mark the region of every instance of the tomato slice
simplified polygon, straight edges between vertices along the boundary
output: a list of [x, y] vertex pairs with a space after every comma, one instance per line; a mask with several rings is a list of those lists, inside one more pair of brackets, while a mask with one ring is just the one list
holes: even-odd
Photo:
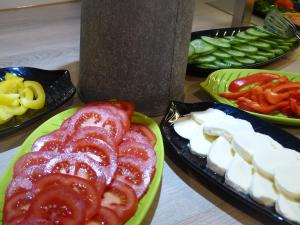
[[66, 141], [67, 143], [67, 138], [66, 131], [64, 130], [59, 129], [36, 139], [37, 140], [33, 143], [31, 151], [33, 152], [42, 151], [46, 151], [63, 152]]
[[117, 167], [117, 158], [116, 149], [111, 146], [104, 141], [99, 139], [89, 138], [83, 138], [77, 140], [73, 142], [68, 146], [66, 151], [76, 153], [80, 152], [83, 153], [88, 154], [88, 156], [92, 158], [96, 161], [97, 161], [100, 167], [106, 178], [106, 185], [110, 184], [113, 177], [116, 171]]
[[144, 138], [146, 137], [144, 136], [140, 133], [132, 130], [128, 130], [130, 131], [127, 131], [123, 137], [121, 144], [125, 142], [135, 142], [142, 143], [150, 145], [148, 139]]
[[147, 167], [142, 161], [138, 160], [131, 156], [122, 156], [124, 157], [119, 157], [118, 164], [118, 166], [115, 179], [127, 184], [134, 189], [138, 199], [140, 199], [146, 191], [150, 183], [151, 179], [151, 175], [153, 168], [149, 167], [150, 166]]
[[138, 200], [134, 190], [128, 185], [120, 181], [116, 180], [110, 185], [109, 189], [104, 193], [104, 195], [101, 204], [102, 207], [106, 207], [114, 211], [122, 221], [123, 222], [127, 221], [129, 218], [133, 216], [137, 208], [138, 202]]
[[[142, 143], [134, 142], [124, 142], [118, 146], [118, 155], [119, 157], [126, 156], [131, 156], [138, 160], [142, 161], [143, 163], [146, 167], [155, 168], [156, 164], [156, 155], [155, 151], [151, 145]], [[152, 173], [151, 171], [151, 175], [152, 177]]]
[[41, 191], [48, 189], [54, 189], [58, 187], [66, 187], [69, 189], [71, 189], [78, 194], [83, 198], [87, 207], [86, 210], [86, 218], [87, 220], [94, 216], [96, 212], [100, 206], [101, 197], [103, 193], [98, 191], [95, 183], [86, 180], [79, 177], [62, 174], [48, 174], [38, 180], [35, 184], [35, 188]]
[[156, 136], [152, 130], [148, 127], [142, 124], [136, 123], [132, 123], [130, 129], [131, 130], [137, 132], [141, 134], [147, 139], [149, 143], [153, 146], [155, 145], [157, 140]]
[[82, 153], [63, 153], [58, 156], [52, 159], [46, 164], [45, 168], [45, 172], [50, 173], [59, 173], [72, 175], [81, 177], [82, 178], [96, 183], [97, 188], [101, 193], [105, 187], [105, 182], [106, 182], [104, 173], [102, 171], [102, 166], [96, 161], [87, 155]]
[[[91, 106], [83, 108], [77, 112], [71, 117], [68, 130], [70, 134], [73, 134], [73, 132], [79, 129], [84, 127], [91, 126], [101, 127], [107, 130], [111, 135], [114, 139], [117, 144], [120, 142], [126, 131], [126, 127], [123, 124], [125, 123], [118, 116], [114, 114], [110, 111], [106, 109], [95, 106]], [[129, 119], [128, 122], [129, 124]]]
[[22, 221], [22, 224], [31, 225], [54, 225], [49, 221], [45, 219], [39, 218], [30, 217], [32, 218], [28, 218]]
[[29, 210], [29, 217], [40, 218], [52, 222], [52, 224], [77, 225], [81, 225], [85, 223], [86, 211], [86, 203], [83, 197], [72, 190], [65, 187], [57, 187], [54, 189], [47, 189], [40, 192], [32, 201]]
[[97, 214], [85, 224], [88, 225], [96, 225], [94, 224], [103, 225], [122, 225], [122, 222], [118, 215], [112, 210], [106, 207], [100, 207]]
[[60, 154], [55, 152], [51, 152], [45, 151], [46, 152], [41, 151], [39, 152], [33, 152], [27, 153], [20, 157], [16, 162], [14, 166], [14, 176], [16, 176], [21, 173], [22, 173], [23, 170], [34, 165], [39, 165], [44, 164], [48, 162], [53, 158], [59, 155]]

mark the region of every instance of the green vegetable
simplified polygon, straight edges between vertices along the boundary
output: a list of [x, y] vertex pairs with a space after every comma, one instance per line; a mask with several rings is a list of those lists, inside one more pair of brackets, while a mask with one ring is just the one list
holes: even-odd
[[201, 39], [197, 39], [192, 41], [191, 42], [190, 44], [195, 48], [194, 49], [195, 54], [201, 55], [205, 55], [210, 53], [215, 50], [215, 47], [209, 44], [208, 44], [202, 40]]
[[229, 48], [231, 45], [228, 43], [221, 41], [217, 39], [212, 38], [207, 36], [202, 36], [202, 38], [201, 36], [202, 40], [209, 44], [213, 45], [217, 47], [225, 48]]

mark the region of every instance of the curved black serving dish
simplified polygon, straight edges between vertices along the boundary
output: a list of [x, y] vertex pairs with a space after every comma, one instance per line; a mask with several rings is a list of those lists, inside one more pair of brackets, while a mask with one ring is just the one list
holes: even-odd
[[0, 68], [0, 80], [4, 80], [4, 75], [8, 72], [16, 74], [16, 75], [24, 78], [24, 80], [31, 80], [38, 81], [43, 87], [45, 91], [46, 96], [46, 100], [45, 105], [42, 109], [37, 110], [29, 109], [25, 114], [20, 116], [16, 116], [6, 123], [0, 125], [0, 136], [4, 135], [29, 125], [36, 121], [41, 117], [46, 114], [54, 110], [65, 103], [68, 100], [74, 96], [76, 90], [73, 84], [72, 84], [69, 71], [65, 70], [45, 70], [36, 68], [26, 67], [9, 67], [7, 68]]
[[[207, 30], [192, 32], [191, 36], [191, 40], [197, 39], [201, 38], [201, 36], [223, 37], [227, 36], [231, 36], [235, 35], [239, 32], [244, 31], [253, 26], [244, 26], [246, 27], [241, 27], [223, 28]], [[298, 44], [296, 44], [289, 50], [280, 55], [266, 61], [247, 65], [239, 67], [240, 68], [261, 68], [261, 67], [269, 64], [278, 60], [279, 60], [289, 54], [299, 46], [299, 41]], [[215, 71], [217, 70], [215, 69], [208, 69], [196, 67], [195, 65], [189, 64], [188, 63], [186, 73], [189, 75], [202, 76], [206, 76]]]
[[178, 102], [171, 102], [170, 105], [169, 110], [162, 120], [160, 126], [165, 146], [166, 153], [184, 169], [188, 169], [197, 175], [238, 200], [242, 203], [267, 216], [276, 223], [285, 224], [293, 224], [292, 222], [282, 217], [275, 211], [274, 207], [266, 207], [257, 203], [247, 195], [242, 193], [227, 185], [224, 181], [224, 177], [218, 175], [206, 167], [206, 157], [201, 157], [191, 154], [188, 144], [188, 140], [181, 137], [176, 133], [173, 127], [173, 123], [181, 116], [188, 114], [193, 111], [202, 111], [211, 108], [218, 109], [234, 117], [246, 120], [250, 122], [255, 130], [256, 131], [269, 135], [285, 147], [300, 151], [300, 140], [296, 137], [288, 133], [280, 128], [265, 121], [248, 113], [231, 106], [225, 104], [209, 102], [206, 102], [190, 104]]

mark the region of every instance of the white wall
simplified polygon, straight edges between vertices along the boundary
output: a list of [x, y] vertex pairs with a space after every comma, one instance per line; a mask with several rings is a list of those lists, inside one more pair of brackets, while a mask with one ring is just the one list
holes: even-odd
[[37, 5], [49, 4], [53, 3], [64, 2], [67, 0], [0, 0], [0, 9], [5, 9], [16, 8], [32, 6]]

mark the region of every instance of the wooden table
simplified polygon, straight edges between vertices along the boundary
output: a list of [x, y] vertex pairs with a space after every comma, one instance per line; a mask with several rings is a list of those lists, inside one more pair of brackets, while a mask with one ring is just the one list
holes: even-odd
[[[13, 66], [29, 66], [50, 69], [66, 68], [70, 71], [73, 83], [77, 84], [79, 56], [80, 8], [80, 3], [70, 3], [51, 6], [9, 11], [0, 11], [0, 67]], [[272, 222], [258, 213], [248, 208], [211, 186], [207, 185], [205, 181], [196, 178], [180, 169], [177, 165], [166, 156], [160, 192], [157, 195], [156, 199], [143, 224], [177, 225], [192, 224], [269, 224]], [[7, 150], [18, 147], [35, 128], [50, 117], [72, 106], [82, 104], [76, 95], [72, 100], [34, 124], [4, 138], [0, 138], [0, 152], [5, 152], [0, 155], [0, 173], [3, 172], [10, 158], [16, 150], [8, 151]], [[222, 27], [230, 27], [232, 16], [209, 6], [202, 1], [198, 0], [195, 9], [193, 30], [201, 30]], [[187, 76], [185, 83], [185, 102], [211, 101], [210, 97], [199, 88], [199, 84], [204, 78], [199, 77]], [[300, 68], [299, 55], [299, 50], [282, 60], [266, 67], [268, 69], [283, 69], [297, 72]], [[299, 128], [282, 127], [293, 134], [300, 136]], [[155, 120], [159, 122], [161, 118], [156, 116]]]

